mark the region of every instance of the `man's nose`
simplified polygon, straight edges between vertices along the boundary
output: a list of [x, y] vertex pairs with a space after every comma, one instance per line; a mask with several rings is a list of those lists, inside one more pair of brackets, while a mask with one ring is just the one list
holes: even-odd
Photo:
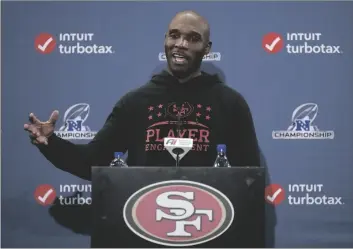
[[181, 48], [188, 48], [188, 41], [185, 39], [181, 38], [177, 40], [175, 46]]

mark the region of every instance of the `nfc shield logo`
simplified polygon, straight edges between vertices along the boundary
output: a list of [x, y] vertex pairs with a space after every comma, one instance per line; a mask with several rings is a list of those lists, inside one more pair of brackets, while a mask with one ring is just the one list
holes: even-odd
[[306, 103], [299, 106], [293, 111], [292, 116], [292, 121], [290, 126], [285, 130], [281, 130], [273, 131], [272, 135], [273, 139], [334, 139], [334, 131], [328, 130], [323, 131], [319, 130], [318, 126], [314, 124], [314, 122], [318, 114], [318, 105], [315, 103]]
[[173, 180], [158, 183], [147, 186], [139, 190], [132, 195], [125, 204], [123, 213], [126, 224], [136, 235], [148, 241], [165, 246], [173, 246], [177, 247], [198, 245], [214, 239], [223, 234], [232, 224], [234, 217], [234, 209], [229, 199], [218, 190], [206, 185], [197, 182]]
[[90, 112], [90, 108], [89, 104], [85, 103], [79, 103], [74, 105], [73, 105], [67, 109], [64, 115], [63, 120], [63, 125], [59, 129], [59, 131], [55, 131], [56, 135], [64, 139], [91, 139], [95, 136], [97, 132], [91, 130], [89, 126], [85, 125], [85, 122], [88, 118]]

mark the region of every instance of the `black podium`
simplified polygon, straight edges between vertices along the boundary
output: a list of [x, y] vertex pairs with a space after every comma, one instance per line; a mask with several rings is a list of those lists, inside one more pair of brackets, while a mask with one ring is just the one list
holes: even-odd
[[261, 167], [241, 167], [223, 168], [201, 167], [134, 167], [126, 168], [92, 167], [92, 186], [93, 230], [91, 237], [91, 247], [98, 248], [156, 248], [179, 247], [224, 248], [265, 247], [265, 202], [264, 198], [265, 178], [265, 170]]

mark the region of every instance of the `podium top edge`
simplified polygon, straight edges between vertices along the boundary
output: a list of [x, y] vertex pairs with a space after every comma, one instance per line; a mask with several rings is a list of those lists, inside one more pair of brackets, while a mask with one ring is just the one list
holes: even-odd
[[218, 168], [209, 166], [181, 166], [177, 167], [173, 166], [136, 166], [120, 167], [100, 166], [92, 166], [92, 168], [96, 169], [105, 168], [118, 169], [116, 168], [131, 169], [262, 169], [266, 168], [263, 166], [234, 166], [227, 168], [229, 167], [222, 167]]

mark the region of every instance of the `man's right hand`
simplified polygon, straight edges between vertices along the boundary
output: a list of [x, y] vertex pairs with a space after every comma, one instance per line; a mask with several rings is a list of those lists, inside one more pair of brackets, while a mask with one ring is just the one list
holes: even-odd
[[29, 116], [29, 119], [30, 123], [26, 124], [24, 124], [24, 129], [28, 131], [32, 143], [35, 144], [43, 144], [47, 145], [48, 143], [48, 138], [54, 133], [55, 125], [56, 122], [59, 116], [59, 112], [57, 111], [53, 111], [48, 121], [44, 122], [40, 121], [32, 112]]

